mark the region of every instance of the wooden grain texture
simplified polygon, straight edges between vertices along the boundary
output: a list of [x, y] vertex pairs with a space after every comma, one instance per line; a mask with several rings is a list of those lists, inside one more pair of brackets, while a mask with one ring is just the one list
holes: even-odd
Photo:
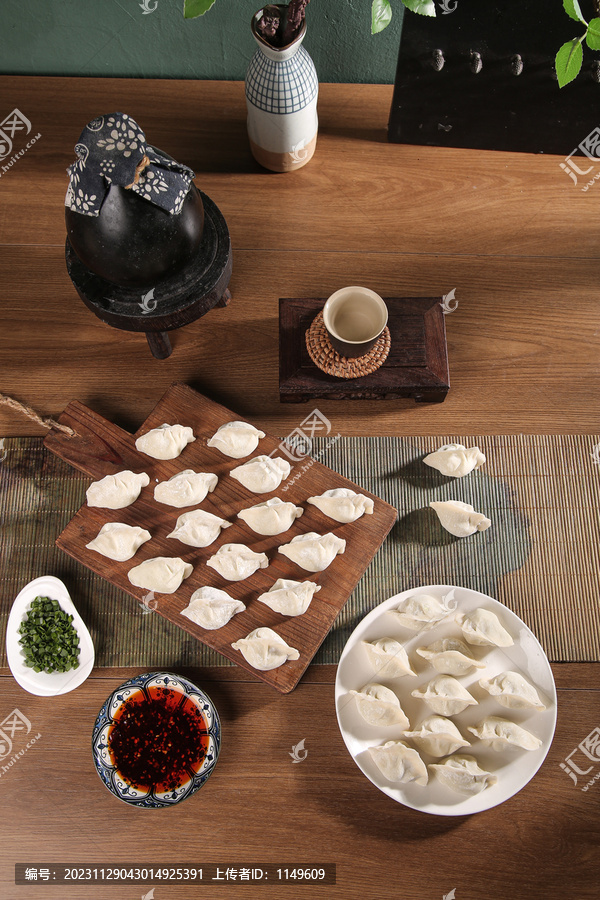
[[[339, 524], [305, 500], [332, 488], [347, 487], [368, 493], [310, 457], [293, 462], [290, 476], [277, 490], [262, 494], [252, 493], [227, 474], [247, 459], [234, 460], [205, 444], [223, 423], [236, 420], [236, 414], [183, 385], [172, 385], [134, 436], [121, 430], [75, 401], [60, 418], [81, 437], [52, 432], [45, 440], [46, 447], [95, 480], [128, 469], [148, 472], [150, 484], [133, 504], [119, 511], [83, 506], [57, 538], [58, 547], [141, 602], [149, 591], [132, 586], [127, 576], [128, 570], [153, 557], [178, 557], [194, 566], [194, 571], [175, 593], [153, 597], [156, 612], [241, 666], [255, 672], [239, 651], [230, 645], [261, 626], [271, 627], [301, 654], [299, 658], [267, 672], [256, 672], [261, 679], [283, 693], [294, 689], [340, 611], [397, 518], [397, 509], [376, 497], [373, 515], [364, 515], [354, 523]], [[157, 502], [154, 498], [154, 486], [186, 469], [218, 474], [219, 484], [200, 507], [233, 523], [208, 548], [198, 549], [167, 538], [183, 511]], [[346, 541], [346, 549], [322, 573], [308, 573], [276, 551], [278, 547], [307, 532], [332, 533]], [[180, 615], [195, 590], [204, 585], [215, 586], [241, 601], [248, 607], [220, 629], [209, 631]], [[302, 506], [305, 512], [285, 534], [268, 537], [258, 535], [236, 517], [239, 511], [275, 496]], [[148, 529], [152, 536], [129, 561], [118, 563], [86, 548], [105, 523], [117, 521]], [[294, 617], [283, 616], [255, 599], [270, 588], [278, 578], [316, 581], [320, 586], [305, 614]], [[238, 582], [227, 581], [205, 563], [221, 546], [228, 543], [240, 543], [269, 556], [269, 566]], [[135, 438], [164, 423], [191, 426], [196, 438], [176, 460], [154, 460], [135, 449]], [[276, 454], [289, 462], [290, 453], [280, 449], [280, 439], [267, 434], [251, 456]]]
[[[217, 202], [230, 225], [233, 247], [354, 251], [459, 254], [594, 258], [597, 238], [590, 225], [596, 206], [593, 190], [582, 194], [560, 168], [561, 157], [388, 144], [386, 134], [393, 86], [324, 84], [319, 87], [319, 146], [310, 164], [289, 178], [264, 171], [252, 158], [247, 138], [244, 87], [242, 83], [138, 79], [33, 77], [1, 76], [0, 89], [8, 104], [24, 111], [41, 137], [2, 179], [3, 213], [0, 226], [0, 241], [15, 244], [57, 243], [64, 233], [63, 204], [67, 183], [65, 168], [75, 160], [73, 148], [84, 125], [99, 113], [126, 108], [144, 129], [150, 142], [194, 168], [198, 186]], [[13, 227], [17, 220], [29, 226], [24, 234]]]
[[[249, 418], [259, 416], [272, 432], [283, 436], [298, 424], [298, 410], [279, 404], [277, 298], [326, 296], [347, 283], [363, 283], [385, 296], [440, 296], [455, 287], [459, 306], [446, 320], [452, 388], [445, 402], [433, 410], [410, 400], [338, 403], [319, 400], [320, 407], [344, 434], [434, 434], [459, 428], [472, 433], [595, 433], [600, 427], [600, 307], [597, 301], [597, 185], [583, 194], [560, 168], [560, 157], [390, 145], [385, 136], [392, 86], [322, 85], [319, 98], [320, 133], [317, 151], [309, 166], [289, 175], [268, 174], [254, 162], [246, 141], [244, 85], [220, 82], [4, 77], [0, 78], [0, 94], [26, 114], [42, 137], [0, 177], [0, 388], [56, 416], [74, 396], [123, 427], [134, 430], [172, 381], [184, 381]], [[63, 255], [65, 170], [74, 158], [73, 147], [84, 124], [100, 111], [124, 109], [139, 119], [151, 140], [195, 169], [197, 185], [217, 203], [230, 228], [234, 257], [231, 305], [171, 334], [174, 350], [169, 360], [151, 360], [143, 336], [117, 332], [98, 321], [81, 303], [67, 276]], [[17, 414], [0, 409], [0, 434], [37, 434], [40, 429]]]
[[352, 400], [381, 400], [411, 397], [418, 402], [444, 402], [449, 388], [448, 362], [444, 316], [441, 306], [441, 298], [383, 297], [389, 312], [388, 326], [391, 338], [390, 352], [380, 367], [371, 374], [347, 380], [323, 372], [311, 359], [306, 346], [305, 335], [317, 313], [323, 308], [326, 298], [279, 298], [279, 337], [280, 351], [279, 390], [281, 400], [287, 402], [308, 402], [315, 399]]
[[[170, 335], [175, 350], [169, 360], [152, 360], [143, 336], [111, 329], [95, 318], [79, 300], [65, 272], [62, 246], [37, 248], [33, 265], [29, 247], [0, 247], [0, 272], [5, 290], [0, 308], [0, 384], [3, 392], [29, 403], [44, 414], [59, 415], [74, 396], [120, 426], [134, 431], [172, 381], [183, 381], [248, 418], [260, 418], [271, 432], [282, 437], [299, 424], [298, 410], [280, 403], [278, 389], [278, 296], [325, 296], [347, 282], [368, 284], [384, 296], [408, 291], [431, 296], [457, 286], [458, 309], [446, 318], [451, 389], [445, 402], [433, 408], [408, 399], [395, 401], [354, 401], [343, 404], [320, 399], [319, 408], [344, 435], [435, 434], [459, 430], [469, 433], [596, 433], [600, 428], [600, 308], [597, 297], [597, 260], [417, 257], [404, 257], [400, 254], [371, 254], [262, 251], [258, 267], [256, 252], [234, 250], [235, 262], [230, 286], [233, 298], [227, 309], [214, 309], [200, 320]], [[39, 427], [17, 414], [0, 408], [0, 428], [3, 435], [41, 434]]]
[[[278, 297], [324, 297], [348, 283], [365, 284], [384, 296], [440, 296], [455, 287], [459, 308], [446, 319], [452, 389], [444, 403], [432, 408], [409, 400], [318, 404], [342, 434], [400, 435], [557, 433], [597, 433], [600, 428], [597, 184], [585, 194], [572, 184], [556, 157], [391, 145], [385, 140], [392, 86], [320, 85], [318, 150], [308, 166], [289, 176], [269, 175], [254, 162], [246, 140], [244, 85], [221, 82], [1, 77], [0, 81], [6, 112], [17, 106], [30, 119], [39, 140], [0, 177], [0, 388], [48, 414], [59, 415], [73, 397], [128, 431], [135, 431], [173, 381], [184, 381], [275, 435], [284, 436], [299, 424], [298, 409], [281, 407], [278, 394]], [[559, 695], [557, 735], [545, 764], [530, 784], [505, 805], [469, 819], [442, 820], [402, 808], [368, 784], [350, 758], [335, 724], [332, 667], [309, 667], [296, 691], [283, 697], [240, 667], [188, 672], [213, 696], [223, 719], [223, 751], [214, 775], [199, 794], [175, 809], [145, 814], [120, 804], [103, 788], [93, 769], [90, 746], [92, 724], [107, 694], [128, 677], [129, 671], [96, 671], [78, 692], [48, 701], [24, 693], [6, 672], [0, 676], [1, 717], [19, 707], [42, 737], [0, 777], [2, 855], [0, 861], [0, 895], [8, 899], [140, 896], [143, 890], [103, 887], [67, 892], [61, 887], [14, 887], [14, 862], [219, 861], [237, 866], [267, 860], [291, 863], [336, 862], [339, 887], [298, 889], [269, 885], [269, 898], [340, 896], [346, 900], [439, 899], [456, 887], [456, 900], [544, 900], [556, 896], [586, 900], [597, 897], [598, 783], [582, 794], [558, 765], [600, 722], [600, 686], [598, 665], [553, 665]], [[196, 170], [196, 184], [218, 204], [230, 228], [234, 257], [231, 304], [172, 334], [174, 352], [168, 360], [152, 360], [142, 336], [113, 330], [96, 319], [80, 302], [67, 276], [64, 260], [64, 197], [74, 145], [86, 121], [117, 108], [135, 116], [153, 142]], [[155, 898], [250, 897], [247, 887], [232, 884], [226, 888], [157, 887]], [[0, 408], [0, 435], [41, 433], [31, 422]], [[296, 766], [288, 753], [304, 737], [309, 756]]]
[[[171, 864], [215, 862], [236, 867], [261, 863], [337, 864], [336, 888], [272, 886], [260, 892], [239, 884], [201, 886], [154, 885], [156, 900], [264, 896], [279, 900], [297, 896], [320, 897], [340, 896], [347, 900], [432, 900], [456, 889], [456, 900], [490, 897], [499, 900], [545, 900], [553, 896], [591, 900], [597, 897], [597, 849], [600, 836], [598, 813], [600, 781], [583, 793], [560, 768], [560, 763], [600, 723], [600, 685], [599, 666], [553, 665], [558, 688], [558, 726], [549, 755], [534, 779], [515, 797], [498, 807], [471, 817], [437, 818], [398, 805], [367, 782], [346, 751], [333, 712], [333, 667], [322, 667], [324, 681], [303, 683], [289, 696], [276, 696], [266, 684], [249, 682], [246, 674], [235, 668], [236, 680], [229, 682], [220, 670], [189, 670], [185, 674], [205, 689], [218, 708], [223, 724], [222, 752], [214, 773], [200, 792], [174, 809], [151, 812], [127, 808], [106, 791], [95, 771], [90, 748], [91, 727], [104, 700], [133, 671], [97, 672], [77, 692], [50, 700], [25, 694], [9, 677], [0, 677], [3, 712], [18, 708], [32, 722], [32, 732], [41, 736], [0, 778], [0, 799], [6, 816], [0, 865], [0, 895], [7, 900], [49, 900], [67, 897], [141, 897], [151, 886], [107, 887], [14, 886], [14, 863], [166, 863]], [[288, 754], [302, 738], [308, 753], [304, 762], [295, 765]], [[589, 670], [582, 685], [581, 670]]]

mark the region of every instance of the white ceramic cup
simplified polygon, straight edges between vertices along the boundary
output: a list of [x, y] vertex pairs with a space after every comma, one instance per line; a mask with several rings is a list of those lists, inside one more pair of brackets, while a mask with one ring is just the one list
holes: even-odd
[[327, 300], [323, 309], [323, 320], [334, 349], [341, 355], [347, 358], [353, 358], [363, 356], [372, 348], [383, 332], [388, 320], [388, 309], [380, 296], [370, 289], [359, 286], [349, 286], [334, 292]]

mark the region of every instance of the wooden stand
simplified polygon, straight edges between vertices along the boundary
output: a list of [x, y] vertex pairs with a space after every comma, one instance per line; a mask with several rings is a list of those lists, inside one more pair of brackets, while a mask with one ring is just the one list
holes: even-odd
[[442, 402], [450, 389], [444, 316], [441, 305], [442, 297], [432, 298], [384, 298], [389, 310], [388, 325], [391, 337], [391, 348], [387, 358], [380, 368], [371, 374], [347, 380], [326, 374], [313, 363], [306, 348], [305, 335], [314, 318], [325, 303], [325, 299], [279, 299], [280, 350], [280, 383], [279, 390], [281, 402], [306, 402], [316, 398], [339, 399], [393, 399], [412, 397], [418, 402]]
[[122, 288], [94, 274], [78, 259], [67, 238], [65, 252], [68, 273], [81, 299], [103, 322], [119, 329], [145, 333], [152, 355], [159, 359], [168, 358], [172, 350], [167, 332], [195, 321], [216, 306], [226, 306], [231, 298], [228, 287], [232, 269], [232, 254], [229, 233], [225, 220], [218, 208], [208, 196], [201, 192], [205, 216], [204, 232], [197, 256], [190, 264], [173, 276], [160, 282], [146, 290]]

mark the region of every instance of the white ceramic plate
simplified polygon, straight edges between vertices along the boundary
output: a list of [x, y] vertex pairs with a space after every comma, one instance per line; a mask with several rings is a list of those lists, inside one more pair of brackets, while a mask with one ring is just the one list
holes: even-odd
[[[40, 696], [54, 696], [72, 691], [86, 680], [94, 664], [94, 646], [89, 632], [75, 607], [63, 582], [53, 576], [41, 576], [27, 584], [20, 592], [14, 602], [8, 619], [6, 639], [6, 649], [9, 667], [15, 679], [22, 688], [30, 693]], [[18, 630], [32, 602], [38, 596], [48, 597], [58, 601], [62, 609], [68, 614], [74, 615], [72, 623], [79, 635], [80, 647], [79, 664], [76, 668], [64, 673], [38, 673], [24, 664], [24, 654], [19, 641], [20, 637]]]
[[[335, 694], [338, 723], [347, 748], [357, 765], [373, 784], [396, 801], [427, 813], [451, 816], [472, 814], [495, 806], [509, 799], [528, 783], [544, 761], [552, 742], [556, 721], [556, 690], [550, 666], [542, 647], [525, 623], [509, 609], [489, 596], [467, 588], [437, 585], [420, 587], [395, 595], [371, 611], [356, 627], [344, 648], [337, 671]], [[458, 793], [443, 785], [431, 771], [427, 786], [393, 783], [386, 779], [372, 760], [367, 748], [393, 740], [403, 740], [410, 746], [414, 746], [399, 726], [370, 726], [360, 715], [350, 690], [359, 690], [369, 682], [381, 682], [396, 693], [414, 731], [433, 712], [424, 701], [412, 697], [411, 692], [439, 674], [429, 663], [415, 652], [417, 648], [447, 637], [464, 638], [455, 618], [455, 614], [471, 612], [479, 607], [494, 611], [513, 638], [514, 645], [507, 648], [486, 647], [467, 644], [473, 656], [486, 664], [486, 669], [475, 669], [458, 679], [480, 703], [450, 718], [472, 745], [456, 752], [475, 757], [480, 766], [496, 775], [498, 782], [475, 795]], [[418, 633], [403, 627], [389, 611], [409, 596], [428, 594], [440, 599], [453, 590], [457, 610], [433, 628]], [[517, 722], [542, 740], [541, 748], [533, 751], [508, 748], [500, 753], [490, 749], [465, 729], [489, 715], [497, 716]], [[536, 687], [545, 706], [545, 711], [506, 709], [478, 685], [479, 678], [488, 679], [506, 670], [519, 672]], [[362, 642], [375, 640], [391, 636], [404, 646], [417, 677], [409, 676], [392, 679], [380, 679], [374, 674]], [[425, 764], [442, 762], [422, 752]]]

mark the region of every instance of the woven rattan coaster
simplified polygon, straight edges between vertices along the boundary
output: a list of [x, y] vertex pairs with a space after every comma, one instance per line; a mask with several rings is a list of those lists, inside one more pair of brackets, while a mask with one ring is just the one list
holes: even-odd
[[343, 357], [333, 348], [324, 324], [322, 312], [319, 312], [305, 334], [307, 350], [312, 361], [319, 369], [328, 374], [339, 378], [350, 379], [368, 375], [377, 370], [385, 361], [389, 353], [391, 342], [390, 333], [387, 325], [378, 340], [371, 350], [362, 357], [352, 358]]

